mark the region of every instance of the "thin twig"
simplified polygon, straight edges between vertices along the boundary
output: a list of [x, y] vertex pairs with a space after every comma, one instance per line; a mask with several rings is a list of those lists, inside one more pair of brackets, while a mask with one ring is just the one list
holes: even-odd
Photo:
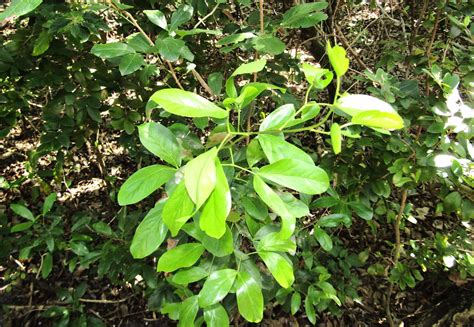
[[[425, 55], [428, 60], [428, 66], [431, 67], [431, 63], [430, 59], [432, 47], [436, 37], [436, 34], [438, 27], [442, 10], [445, 7], [440, 5], [437, 10], [434, 25], [432, 30], [431, 37], [425, 47], [427, 49]], [[427, 97], [429, 94], [429, 80], [427, 77], [426, 81], [426, 85], [425, 94]]]
[[[415, 24], [411, 34], [410, 37], [408, 49], [409, 49], [409, 54], [411, 54], [413, 49], [415, 39], [418, 34], [418, 32], [426, 12], [429, 2], [428, 0], [424, 0], [422, 9], [421, 9], [419, 17]], [[411, 4], [414, 5], [414, 2]]]
[[349, 51], [360, 66], [364, 67], [364, 69], [369, 69], [367, 65], [361, 60], [359, 56], [355, 51], [350, 45], [350, 44], [338, 26], [336, 25], [335, 27], [339, 37], [341, 41], [345, 48]]

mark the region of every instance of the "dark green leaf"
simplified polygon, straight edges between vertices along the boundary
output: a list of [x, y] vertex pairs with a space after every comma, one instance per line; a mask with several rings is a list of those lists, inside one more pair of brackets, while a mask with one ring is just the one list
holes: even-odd
[[154, 24], [160, 27], [165, 30], [167, 29], [167, 23], [165, 15], [160, 11], [158, 10], [145, 10], [143, 11], [149, 20]]
[[51, 194], [47, 196], [43, 204], [42, 210], [42, 214], [44, 215], [49, 212], [54, 204], [57, 198], [57, 194], [55, 193], [51, 193]]
[[145, 62], [142, 55], [137, 53], [132, 53], [123, 56], [119, 65], [119, 69], [122, 76], [128, 75], [131, 74], [139, 69], [144, 65], [145, 65]]
[[43, 260], [42, 263], [41, 274], [43, 279], [46, 279], [50, 274], [52, 270], [53, 266], [53, 259], [52, 254], [48, 252], [42, 259]]
[[333, 247], [333, 245], [331, 237], [322, 229], [318, 226], [314, 229], [315, 236], [318, 242], [325, 251], [331, 251]]
[[182, 5], [173, 13], [169, 27], [169, 31], [174, 31], [181, 25], [185, 23], [191, 19], [193, 15], [194, 8], [192, 6], [188, 5]]
[[327, 15], [321, 12], [319, 12], [327, 7], [328, 3], [324, 1], [319, 2], [309, 3], [303, 3], [295, 6], [290, 9], [284, 13], [281, 25], [287, 28], [306, 28], [311, 27], [317, 24], [326, 19], [327, 19]]
[[33, 214], [29, 209], [24, 206], [20, 204], [10, 204], [10, 209], [16, 214], [22, 217], [31, 221], [34, 221], [35, 219], [34, 215]]
[[128, 54], [135, 53], [135, 50], [127, 44], [119, 42], [110, 42], [112, 43], [100, 44], [96, 44], [91, 48], [91, 53], [99, 57], [104, 59], [108, 59], [126, 55]]

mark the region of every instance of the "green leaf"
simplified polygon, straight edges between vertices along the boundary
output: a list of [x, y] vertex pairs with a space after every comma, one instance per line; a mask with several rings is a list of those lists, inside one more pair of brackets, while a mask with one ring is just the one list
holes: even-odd
[[224, 299], [230, 290], [234, 282], [235, 278], [237, 274], [237, 271], [233, 269], [224, 269], [222, 270], [214, 271], [208, 278], [205, 282], [199, 294], [199, 305], [201, 308], [205, 308], [217, 303]]
[[324, 170], [311, 164], [308, 164], [302, 161], [291, 159], [282, 159], [269, 165], [263, 167], [258, 170], [257, 174], [262, 177], [273, 182], [297, 191], [301, 193], [312, 194], [320, 194], [326, 191], [329, 187], [329, 178]]
[[338, 109], [351, 116], [352, 116], [352, 123], [376, 128], [391, 129], [401, 129], [404, 125], [403, 120], [389, 103], [368, 95], [358, 94], [348, 95], [339, 98], [336, 104], [337, 109]]
[[20, 204], [10, 204], [10, 209], [16, 214], [22, 217], [31, 221], [34, 221], [35, 219], [34, 215], [33, 214], [29, 209], [24, 206]]
[[313, 302], [310, 297], [306, 297], [305, 300], [304, 306], [306, 315], [309, 321], [314, 325], [316, 324], [316, 316], [315, 309], [313, 303]]
[[247, 33], [238, 33], [229, 35], [217, 41], [216, 45], [219, 46], [224, 46], [241, 42], [247, 39], [256, 37], [256, 35], [250, 32], [245, 32]]
[[258, 137], [259, 142], [268, 160], [271, 164], [285, 158], [299, 160], [304, 162], [308, 164], [314, 165], [313, 159], [305, 152], [294, 145], [286, 141], [280, 137], [268, 134], [260, 134]]
[[248, 165], [251, 167], [266, 157], [260, 145], [258, 140], [254, 138], [248, 145], [246, 151], [246, 156]]
[[[252, 82], [245, 85], [242, 89], [239, 96], [233, 100], [239, 107], [241, 109], [246, 107], [255, 99], [262, 93], [267, 90], [276, 89], [284, 93], [286, 90], [272, 84], [256, 82]], [[232, 99], [226, 99], [225, 104], [227, 100], [230, 104]]]
[[282, 228], [280, 232], [282, 238], [287, 238], [291, 236], [294, 231], [295, 227], [296, 219], [288, 210], [284, 202], [259, 176], [255, 175], [253, 178], [253, 185], [256, 192], [263, 201], [268, 206], [278, 215], [282, 218]]
[[330, 131], [331, 142], [333, 150], [335, 154], [339, 154], [341, 151], [342, 139], [341, 130], [339, 124], [335, 123], [334, 122], [331, 126]]
[[238, 75], [249, 74], [251, 74], [259, 72], [263, 70], [266, 64], [266, 60], [265, 59], [261, 59], [255, 61], [240, 65], [233, 73], [230, 77], [234, 77]]
[[182, 226], [190, 219], [194, 212], [194, 204], [187, 192], [184, 181], [181, 181], [166, 202], [163, 209], [163, 221], [170, 230], [173, 237], [177, 235]]
[[106, 223], [102, 221], [98, 221], [92, 225], [92, 227], [96, 232], [107, 236], [111, 236], [113, 233], [113, 231], [110, 226]]
[[288, 125], [294, 118], [295, 114], [295, 109], [293, 104], [286, 104], [279, 107], [269, 114], [262, 122], [260, 126], [259, 131], [274, 130], [279, 130], [283, 127]]
[[319, 113], [320, 111], [320, 107], [316, 102], [312, 101], [311, 101], [307, 103], [301, 108], [300, 107], [301, 113], [301, 114], [300, 118], [297, 118], [290, 121], [287, 125], [287, 127], [290, 127], [301, 124], [316, 117]]
[[165, 15], [159, 10], [143, 10], [144, 13], [151, 22], [156, 25], [165, 30], [167, 30], [167, 23]]
[[14, 225], [13, 227], [12, 225], [10, 232], [12, 233], [24, 231], [32, 227], [35, 222], [33, 221], [28, 221], [30, 222], [26, 222]]
[[344, 48], [336, 44], [333, 48], [328, 40], [326, 47], [326, 51], [329, 58], [330, 63], [337, 75], [339, 77], [343, 76], [347, 71], [349, 67], [349, 60], [346, 55], [346, 52]]
[[220, 304], [216, 304], [216, 305], [209, 307], [205, 308], [204, 311], [204, 319], [206, 323], [207, 327], [228, 327], [229, 325], [229, 318], [227, 313], [224, 307]]
[[126, 55], [128, 54], [135, 53], [135, 50], [127, 44], [119, 42], [110, 42], [112, 43], [100, 44], [96, 44], [91, 48], [91, 53], [103, 59], [108, 59]]
[[294, 292], [292, 295], [290, 303], [291, 310], [291, 314], [294, 315], [299, 311], [301, 304], [301, 294], [297, 292]]
[[284, 288], [288, 288], [292, 285], [294, 281], [293, 268], [292, 263], [279, 254], [274, 252], [257, 252], [277, 282]]
[[42, 54], [48, 50], [53, 37], [47, 30], [43, 30], [38, 37], [35, 42], [32, 54], [34, 56], [38, 56]]
[[119, 69], [122, 76], [128, 75], [131, 74], [139, 69], [144, 65], [145, 65], [145, 62], [142, 55], [137, 53], [133, 53], [125, 55], [121, 58], [121, 60], [119, 65]]
[[242, 198], [242, 204], [246, 212], [247, 213], [254, 218], [260, 221], [264, 221], [267, 218], [268, 214], [268, 210], [264, 203], [259, 199], [255, 197], [252, 197], [246, 196]]
[[52, 270], [53, 266], [53, 258], [52, 254], [48, 252], [42, 259], [42, 265], [41, 274], [43, 279], [46, 279], [50, 274]]
[[171, 19], [170, 25], [169, 26], [169, 30], [170, 32], [174, 31], [181, 25], [185, 23], [191, 19], [193, 15], [194, 8], [192, 6], [188, 5], [181, 5], [177, 10], [173, 12]]
[[246, 320], [250, 322], [257, 323], [261, 321], [263, 317], [263, 296], [261, 287], [259, 285], [252, 277], [248, 272], [244, 271], [240, 271], [237, 275], [236, 280], [236, 290], [237, 304], [239, 312]]
[[142, 124], [138, 128], [140, 141], [145, 147], [148, 150], [152, 153], [173, 166], [178, 167], [181, 165], [181, 149], [176, 136], [167, 128], [159, 123], [150, 122]]
[[331, 238], [325, 231], [318, 226], [314, 229], [315, 237], [318, 242], [325, 251], [331, 251], [333, 247], [332, 239]]
[[222, 35], [222, 31], [218, 29], [214, 29], [214, 30], [207, 29], [195, 28], [196, 29], [184, 30], [177, 30], [175, 31], [178, 36], [182, 37], [195, 35], [199, 34], [218, 35]]
[[118, 194], [118, 201], [120, 205], [127, 205], [136, 203], [145, 198], [156, 190], [173, 177], [176, 171], [174, 168], [161, 165], [153, 165], [146, 167], [139, 170], [130, 176], [121, 187]]
[[194, 321], [197, 315], [199, 308], [198, 302], [198, 298], [196, 295], [188, 298], [182, 302], [179, 315], [179, 321], [178, 326], [181, 327], [194, 327]]
[[198, 261], [204, 251], [203, 245], [198, 243], [189, 243], [180, 245], [166, 252], [160, 257], [158, 262], [157, 271], [172, 272], [180, 268], [189, 267], [193, 265]]
[[44, 215], [48, 213], [51, 209], [55, 202], [57, 198], [57, 194], [56, 193], [52, 193], [46, 197], [42, 207], [42, 214]]
[[156, 40], [156, 46], [161, 56], [165, 59], [169, 61], [174, 61], [179, 60], [180, 56], [190, 61], [193, 61], [194, 56], [190, 51], [186, 44], [183, 40], [172, 38], [174, 37], [167, 37], [163, 39], [160, 38]]
[[222, 237], [226, 230], [226, 220], [231, 208], [231, 195], [227, 179], [219, 159], [215, 158], [215, 165], [216, 173], [215, 171], [216, 180], [215, 187], [204, 206], [200, 218], [200, 228], [208, 235], [218, 239]]
[[303, 63], [301, 67], [305, 75], [305, 77], [309, 84], [318, 89], [324, 89], [330, 84], [333, 79], [333, 73], [327, 69], [320, 68], [315, 66], [308, 63]]
[[191, 283], [196, 282], [208, 276], [208, 271], [204, 269], [201, 267], [193, 267], [186, 270], [182, 270], [176, 273], [172, 278], [172, 282], [181, 285], [186, 285]]
[[221, 93], [224, 76], [223, 75], [221, 72], [215, 72], [208, 75], [208, 84], [212, 91], [215, 95], [220, 95]]
[[286, 47], [285, 43], [278, 38], [272, 35], [262, 35], [253, 39], [253, 45], [254, 49], [261, 53], [269, 54], [272, 55], [276, 55], [280, 54], [284, 52]]
[[282, 238], [280, 233], [273, 232], [266, 235], [260, 240], [257, 246], [257, 251], [260, 252], [265, 251], [284, 252], [288, 252], [292, 255], [294, 255], [296, 251], [296, 244], [294, 240], [287, 238]]
[[234, 251], [233, 240], [232, 232], [228, 226], [226, 226], [226, 232], [220, 239], [216, 239], [205, 234], [198, 226], [196, 222], [194, 223], [190, 223], [183, 226], [183, 230], [188, 234], [197, 240], [201, 242], [205, 249], [213, 255], [217, 257], [224, 257], [230, 255]]
[[357, 215], [365, 220], [371, 220], [373, 217], [373, 210], [369, 207], [363, 204], [364, 203], [354, 202], [350, 202], [348, 203], [352, 210], [354, 210]]
[[209, 117], [221, 119], [227, 117], [228, 113], [208, 100], [194, 93], [173, 88], [156, 91], [151, 97], [150, 100], [161, 106], [165, 110], [175, 115], [187, 117]]
[[191, 199], [196, 205], [198, 210], [208, 198], [214, 189], [216, 184], [216, 171], [215, 160], [217, 156], [217, 148], [213, 148], [203, 153], [189, 162], [187, 164], [184, 171], [184, 175], [186, 188]]
[[44, 1], [40, 0], [13, 0], [10, 5], [6, 8], [4, 12], [0, 13], [0, 21], [3, 21], [10, 17], [15, 16], [21, 16], [27, 14], [35, 9]]
[[130, 248], [130, 251], [134, 259], [141, 259], [151, 254], [157, 250], [164, 240], [168, 230], [162, 219], [162, 213], [164, 205], [164, 202], [158, 202], [147, 214], [138, 226], [135, 232]]
[[312, 27], [317, 24], [326, 19], [328, 16], [320, 11], [327, 7], [328, 3], [324, 1], [320, 1], [322, 2], [306, 3], [300, 4], [293, 7], [284, 13], [281, 25], [287, 28], [305, 28]]
[[126, 37], [127, 44], [133, 48], [136, 51], [144, 53], [148, 53], [152, 48], [152, 46], [145, 37], [142, 33], [138, 32], [130, 35]]

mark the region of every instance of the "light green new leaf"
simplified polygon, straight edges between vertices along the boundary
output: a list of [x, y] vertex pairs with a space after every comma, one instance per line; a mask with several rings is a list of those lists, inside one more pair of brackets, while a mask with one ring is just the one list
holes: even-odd
[[303, 63], [301, 67], [305, 75], [305, 77], [309, 84], [318, 89], [323, 89], [327, 87], [331, 82], [333, 78], [333, 73], [327, 69], [320, 68], [315, 66], [308, 63]]
[[216, 178], [216, 184], [206, 203], [204, 204], [200, 218], [200, 227], [207, 235], [218, 239], [222, 237], [226, 230], [226, 220], [231, 208], [231, 195], [227, 179], [219, 159], [215, 158]]
[[259, 131], [274, 130], [279, 130], [283, 127], [288, 125], [294, 118], [295, 114], [295, 109], [293, 104], [286, 104], [279, 107], [269, 114], [262, 122], [260, 126]]
[[293, 267], [291, 263], [281, 255], [277, 253], [273, 252], [258, 252], [259, 256], [264, 262], [271, 273], [277, 282], [284, 288], [289, 288], [293, 284], [294, 280]]
[[35, 219], [34, 215], [33, 214], [29, 209], [24, 206], [20, 204], [10, 204], [10, 209], [16, 214], [22, 217], [31, 221], [34, 221]]
[[187, 164], [184, 171], [185, 181], [186, 188], [191, 199], [196, 205], [198, 210], [208, 198], [214, 189], [216, 184], [216, 171], [215, 160], [217, 156], [217, 148], [213, 148], [200, 155], [189, 162]]
[[222, 270], [214, 271], [208, 278], [205, 282], [199, 294], [199, 305], [201, 308], [205, 308], [217, 303], [224, 299], [230, 290], [234, 282], [235, 278], [237, 274], [237, 271], [233, 269], [224, 269]]
[[198, 298], [196, 295], [188, 298], [182, 302], [179, 314], [179, 321], [178, 326], [181, 327], [194, 327], [194, 322], [198, 312], [199, 308], [198, 302]]
[[318, 226], [317, 226], [314, 231], [315, 237], [318, 242], [325, 251], [331, 251], [333, 247], [333, 245], [331, 237], [322, 229]]
[[248, 272], [244, 271], [240, 271], [237, 275], [236, 280], [236, 290], [237, 304], [239, 312], [246, 320], [250, 322], [257, 323], [261, 321], [263, 317], [263, 296], [261, 287], [259, 285], [252, 277]]
[[130, 176], [121, 187], [118, 194], [118, 201], [121, 206], [137, 203], [155, 191], [173, 177], [176, 171], [174, 168], [161, 165], [152, 165], [147, 167], [146, 167], [139, 170]]
[[291, 310], [291, 314], [294, 315], [299, 311], [301, 304], [302, 300], [301, 295], [299, 292], [294, 292], [292, 295], [290, 304]]
[[163, 220], [166, 225], [170, 230], [173, 237], [177, 235], [182, 226], [189, 220], [193, 214], [194, 210], [194, 204], [187, 192], [184, 181], [181, 181], [175, 189], [169, 198], [164, 206], [163, 211]]
[[339, 98], [336, 105], [338, 109], [352, 116], [352, 123], [359, 124], [375, 128], [390, 129], [401, 129], [404, 125], [403, 120], [391, 105], [388, 103], [372, 96], [360, 94], [355, 94], [353, 95], [347, 95]]
[[140, 141], [145, 147], [148, 150], [152, 153], [173, 166], [178, 167], [181, 165], [181, 149], [177, 140], [177, 137], [167, 128], [159, 123], [151, 122], [142, 124], [138, 128]]
[[208, 276], [208, 270], [206, 270], [201, 267], [193, 267], [186, 270], [181, 270], [175, 274], [172, 278], [172, 282], [178, 284], [182, 285], [186, 285], [200, 280]]
[[161, 106], [165, 110], [175, 115], [187, 117], [209, 117], [221, 119], [227, 117], [228, 113], [224, 110], [206, 99], [194, 93], [174, 88], [158, 90], [151, 96], [150, 100]]
[[333, 150], [335, 154], [339, 154], [341, 152], [342, 138], [341, 130], [339, 124], [335, 123], [334, 122], [331, 126], [330, 131], [331, 142]]
[[163, 202], [158, 202], [147, 214], [137, 228], [134, 235], [130, 248], [130, 252], [135, 259], [141, 259], [155, 252], [165, 239], [168, 229], [163, 222], [162, 215], [164, 204]]
[[57, 194], [56, 193], [52, 193], [46, 197], [42, 207], [42, 214], [44, 215], [50, 211], [55, 202], [57, 198]]
[[213, 255], [217, 257], [224, 257], [230, 255], [234, 251], [233, 242], [233, 238], [232, 233], [229, 227], [230, 226], [226, 226], [226, 231], [223, 236], [219, 239], [214, 238], [209, 236], [200, 229], [196, 222], [184, 225], [182, 229], [188, 234], [200, 242], [201, 242], [205, 249]]
[[249, 74], [259, 72], [263, 70], [266, 64], [266, 60], [265, 59], [262, 59], [240, 65], [233, 73], [231, 76], [234, 77], [238, 75]]
[[44, 1], [40, 0], [13, 0], [10, 5], [6, 8], [4, 12], [0, 13], [0, 22], [5, 20], [10, 17], [15, 16], [21, 16], [26, 14], [32, 11], [37, 7]]
[[347, 71], [349, 67], [349, 60], [346, 55], [346, 52], [344, 48], [336, 44], [333, 48], [328, 40], [326, 47], [326, 51], [328, 55], [329, 60], [337, 76], [340, 77], [344, 75]]
[[282, 252], [287, 252], [294, 256], [296, 249], [296, 244], [294, 239], [288, 238], [282, 238], [280, 233], [273, 232], [266, 235], [260, 240], [257, 246], [257, 252], [267, 251]]
[[224, 307], [220, 304], [216, 304], [216, 305], [209, 307], [205, 308], [204, 311], [204, 319], [206, 323], [207, 327], [228, 327], [229, 325], [229, 318], [227, 313]]
[[145, 10], [143, 11], [149, 20], [154, 24], [165, 30], [167, 29], [167, 23], [165, 15], [160, 11], [158, 10]]
[[257, 37], [252, 40], [254, 49], [261, 53], [269, 54], [272, 55], [276, 55], [280, 54], [284, 52], [286, 47], [285, 43], [278, 38], [272, 35], [262, 35]]
[[329, 187], [329, 180], [328, 176], [324, 170], [311, 164], [308, 164], [302, 161], [291, 159], [282, 159], [269, 165], [265, 166], [258, 170], [257, 174], [262, 177], [273, 182], [297, 191], [301, 193], [312, 194], [320, 194], [326, 191]]
[[91, 48], [91, 53], [103, 59], [108, 59], [126, 55], [128, 54], [135, 53], [135, 50], [130, 46], [124, 43], [118, 42], [110, 42], [112, 43], [100, 44], [96, 44]]
[[198, 243], [189, 243], [180, 245], [164, 253], [159, 259], [157, 267], [157, 271], [172, 272], [180, 268], [189, 267], [193, 265], [201, 256], [204, 251], [203, 245]]
[[270, 207], [274, 212], [282, 218], [282, 227], [279, 235], [283, 238], [289, 238], [292, 234], [294, 232], [296, 220], [295, 216], [290, 213], [287, 207], [282, 199], [274, 192], [272, 188], [267, 185], [259, 176], [255, 175], [253, 179], [253, 185], [256, 192], [266, 205]]
[[141, 68], [145, 63], [144, 59], [142, 55], [137, 53], [132, 53], [126, 55], [122, 57], [119, 65], [119, 69], [122, 76], [128, 75], [131, 74]]
[[262, 149], [258, 140], [254, 138], [248, 145], [246, 151], [246, 156], [248, 165], [251, 167], [257, 163], [265, 158], [265, 155]]
[[289, 159], [294, 159], [302, 161], [308, 164], [314, 165], [313, 159], [304, 151], [300, 149], [294, 145], [286, 141], [282, 138], [278, 136], [267, 134], [260, 134], [258, 137], [259, 142], [268, 160], [271, 164], [282, 159], [288, 158]]

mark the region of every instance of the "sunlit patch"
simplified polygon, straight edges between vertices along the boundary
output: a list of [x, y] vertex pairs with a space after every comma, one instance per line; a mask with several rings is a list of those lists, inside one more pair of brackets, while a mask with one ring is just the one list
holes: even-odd
[[457, 159], [454, 156], [446, 154], [439, 154], [434, 157], [434, 162], [436, 167], [441, 168], [451, 167], [453, 160]]
[[455, 256], [450, 255], [448, 256], [443, 256], [443, 261], [445, 266], [449, 268], [453, 267], [455, 265], [456, 261], [454, 257]]

